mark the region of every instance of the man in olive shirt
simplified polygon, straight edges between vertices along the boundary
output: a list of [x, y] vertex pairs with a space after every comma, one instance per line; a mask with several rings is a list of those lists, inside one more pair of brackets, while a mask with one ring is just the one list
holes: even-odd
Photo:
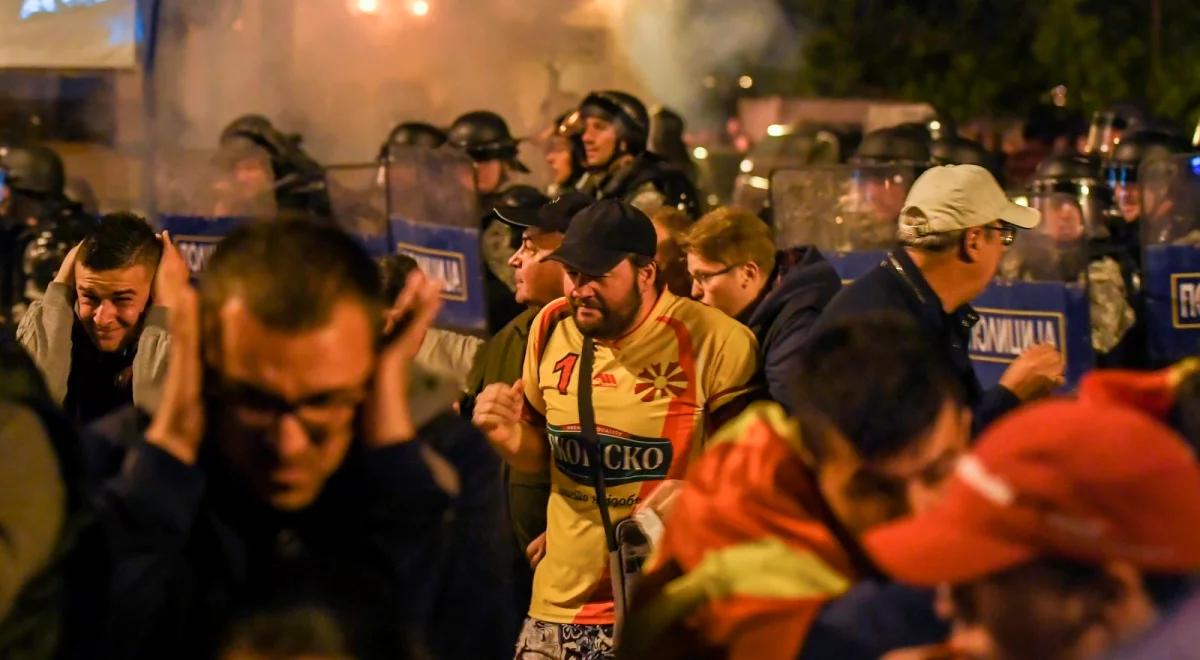
[[[530, 328], [535, 316], [542, 307], [564, 295], [562, 266], [558, 262], [542, 260], [560, 246], [571, 217], [595, 201], [585, 195], [570, 191], [536, 210], [495, 209], [494, 213], [504, 222], [523, 232], [521, 244], [507, 262], [516, 270], [516, 303], [527, 305], [528, 309], [511, 321], [479, 349], [466, 382], [467, 396], [462, 412], [470, 420], [475, 398], [487, 385], [494, 383], [512, 383], [521, 377]], [[506, 474], [509, 519], [518, 548], [532, 562], [544, 552], [544, 532], [546, 528], [546, 512], [550, 489], [549, 474], [545, 471], [534, 474], [509, 470]], [[518, 561], [515, 583], [515, 596], [521, 609], [528, 608], [531, 593], [532, 575], [529, 563]]]

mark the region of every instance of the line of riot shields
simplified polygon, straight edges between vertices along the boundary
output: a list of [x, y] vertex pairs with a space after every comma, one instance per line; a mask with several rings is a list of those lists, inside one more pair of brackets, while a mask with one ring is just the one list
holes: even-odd
[[[442, 282], [443, 309], [437, 322], [440, 327], [475, 333], [487, 328], [480, 240], [479, 214], [473, 165], [465, 155], [453, 150], [396, 145], [377, 162], [328, 166], [323, 181], [305, 183], [324, 189], [304, 191], [327, 198], [330, 217], [321, 219], [333, 222], [359, 241], [376, 260], [396, 253], [410, 256], [429, 278]], [[243, 223], [269, 221], [289, 216], [279, 192], [284, 183], [275, 179], [267, 152], [251, 144], [227, 144], [215, 150], [161, 154], [156, 168], [155, 207], [159, 224], [170, 232], [193, 274], [199, 275], [221, 239]]]
[[[1100, 233], [1106, 210], [1101, 202], [1050, 193], [1029, 198], [1028, 204], [1040, 209], [1046, 219], [1035, 231], [1020, 232], [1013, 246], [1007, 251], [996, 278], [973, 304], [981, 318], [972, 331], [970, 354], [984, 386], [996, 384], [1004, 370], [1027, 346], [1048, 342], [1065, 353], [1069, 388], [1094, 364], [1089, 276], [1104, 274], [1090, 263], [1088, 243]], [[771, 174], [771, 198], [779, 250], [787, 250], [803, 245], [817, 246], [847, 284], [881, 263], [896, 244], [897, 221], [909, 188], [919, 173], [914, 165], [865, 165], [841, 164], [777, 170]]]

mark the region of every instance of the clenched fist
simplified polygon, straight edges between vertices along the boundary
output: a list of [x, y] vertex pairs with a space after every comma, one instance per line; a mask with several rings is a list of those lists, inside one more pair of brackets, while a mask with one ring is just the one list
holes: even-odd
[[523, 382], [519, 379], [511, 385], [498, 383], [487, 386], [477, 397], [473, 414], [473, 423], [485, 436], [492, 445], [503, 454], [512, 454], [518, 452], [520, 440], [520, 420], [524, 402]]

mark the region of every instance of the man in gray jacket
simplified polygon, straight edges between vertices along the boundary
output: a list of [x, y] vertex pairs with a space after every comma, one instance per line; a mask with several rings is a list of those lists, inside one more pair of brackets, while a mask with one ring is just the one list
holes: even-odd
[[131, 213], [116, 213], [104, 216], [94, 232], [69, 252], [42, 300], [34, 302], [22, 318], [18, 330], [18, 340], [33, 357], [44, 377], [51, 395], [77, 423], [86, 423], [132, 402], [149, 413], [157, 409], [171, 341], [165, 326], [165, 309], [155, 306], [149, 297], [154, 275], [164, 254], [179, 258], [176, 252], [163, 250], [162, 243], [145, 220]]

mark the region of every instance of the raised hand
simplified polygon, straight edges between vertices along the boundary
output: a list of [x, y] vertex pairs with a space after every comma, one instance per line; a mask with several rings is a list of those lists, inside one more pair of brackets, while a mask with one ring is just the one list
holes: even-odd
[[189, 283], [189, 271], [167, 233], [163, 232], [162, 238], [164, 250], [154, 280], [154, 295], [156, 303], [166, 307], [168, 331], [171, 336], [171, 350], [162, 400], [146, 434], [147, 441], [160, 447], [185, 463], [195, 464], [204, 431], [204, 420], [200, 326], [197, 294]]

